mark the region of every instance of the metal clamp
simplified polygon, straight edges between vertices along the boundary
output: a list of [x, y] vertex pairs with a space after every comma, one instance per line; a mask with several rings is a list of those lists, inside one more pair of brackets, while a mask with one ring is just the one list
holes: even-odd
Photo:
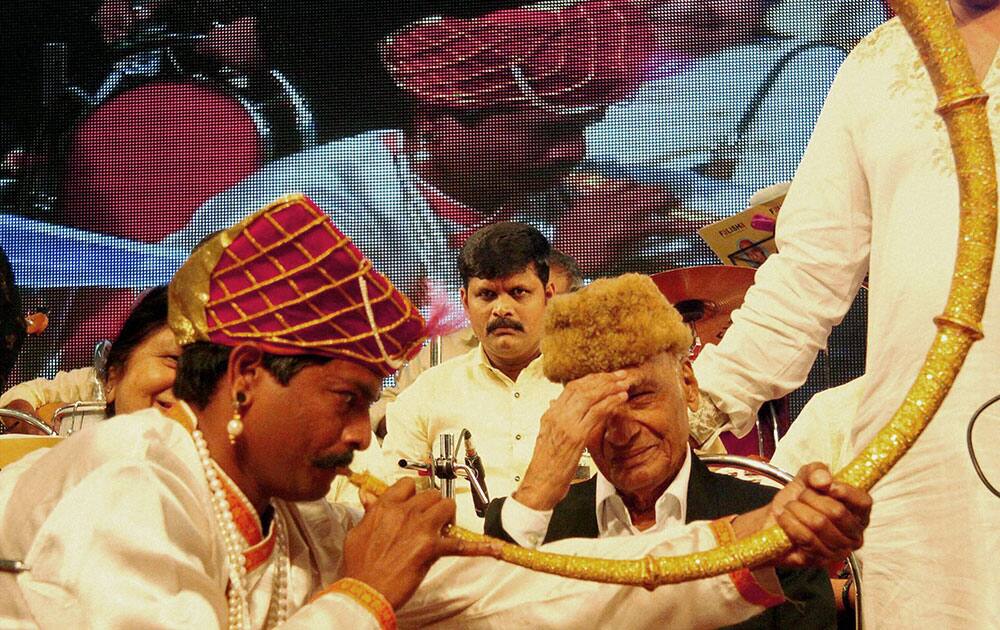
[[469, 481], [473, 494], [473, 499], [477, 515], [484, 518], [489, 499], [482, 463], [471, 442], [471, 433], [464, 428], [460, 434], [463, 439], [466, 449], [465, 463], [459, 463], [459, 448], [463, 441], [456, 441], [453, 434], [444, 433], [439, 436], [441, 455], [429, 463], [401, 459], [398, 463], [401, 468], [418, 471], [432, 479], [440, 480], [441, 496], [454, 499], [454, 483], [456, 478], [461, 477]]
[[79, 401], [68, 404], [59, 407], [52, 413], [52, 422], [60, 427], [60, 431], [67, 436], [83, 428], [84, 416], [94, 413], [100, 414], [102, 420], [106, 413], [107, 403], [103, 401]]

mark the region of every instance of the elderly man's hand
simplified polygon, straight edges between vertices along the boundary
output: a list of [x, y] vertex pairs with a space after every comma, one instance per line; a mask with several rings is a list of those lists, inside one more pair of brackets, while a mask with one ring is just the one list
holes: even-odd
[[793, 549], [777, 561], [776, 565], [792, 567], [819, 566], [841, 561], [863, 545], [863, 533], [869, 522], [872, 500], [867, 492], [834, 480], [825, 464], [813, 463], [802, 467], [794, 479], [777, 494], [769, 505], [737, 518], [732, 524], [737, 535], [741, 537], [776, 524], [784, 530], [793, 544]]
[[552, 402], [540, 421], [540, 429], [531, 461], [519, 487], [512, 496], [519, 502], [532, 509], [543, 511], [552, 509], [566, 494], [575, 475], [580, 458], [591, 433], [600, 429], [612, 409], [626, 400], [628, 385], [625, 371], [611, 373], [594, 373], [568, 383], [559, 397]]

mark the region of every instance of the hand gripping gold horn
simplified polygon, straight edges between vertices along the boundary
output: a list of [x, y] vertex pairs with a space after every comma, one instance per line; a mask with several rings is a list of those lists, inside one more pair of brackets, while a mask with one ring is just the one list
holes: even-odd
[[[951, 141], [959, 184], [960, 224], [958, 251], [950, 291], [944, 313], [934, 319], [938, 331], [923, 366], [900, 408], [870, 443], [853, 461], [835, 475], [837, 479], [868, 491], [904, 455], [927, 426], [950, 389], [973, 342], [982, 338], [981, 322], [992, 267], [997, 217], [997, 193], [996, 170], [985, 106], [987, 97], [975, 77], [968, 54], [946, 3], [942, 0], [893, 0], [893, 6], [917, 47], [938, 94], [937, 112], [944, 118]], [[674, 557], [615, 560], [557, 555], [503, 544], [500, 554], [503, 560], [538, 571], [590, 581], [650, 587], [724, 574], [746, 567], [756, 567], [780, 557], [792, 547], [782, 528], [775, 526], [748, 537], [708, 551]], [[384, 491], [386, 485], [364, 474], [352, 476], [352, 482], [377, 495]], [[446, 535], [473, 541], [490, 540], [484, 536], [453, 526]]]

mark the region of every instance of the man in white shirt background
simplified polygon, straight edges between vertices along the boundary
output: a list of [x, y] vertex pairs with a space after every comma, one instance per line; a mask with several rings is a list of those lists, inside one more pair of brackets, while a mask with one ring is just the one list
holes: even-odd
[[[435, 365], [479, 348], [479, 340], [471, 326], [466, 326], [441, 336], [440, 353], [437, 364], [431, 365], [431, 351], [434, 339], [395, 375], [396, 386], [383, 389], [381, 397], [371, 407], [369, 412], [375, 436], [369, 449], [359, 454], [359, 469], [380, 466], [382, 461], [381, 440], [386, 436], [386, 412], [388, 405], [395, 401], [403, 390], [415, 382], [418, 377]], [[555, 295], [576, 290], [583, 286], [583, 276], [575, 260], [560, 251], [552, 249], [548, 258], [549, 270], [549, 282]], [[329, 499], [359, 506], [357, 490], [344, 479], [340, 478], [334, 482]], [[477, 521], [474, 525], [478, 531], [481, 524]]]
[[[396, 374], [396, 386], [383, 389], [381, 398], [371, 407], [370, 413], [373, 429], [377, 435], [384, 438], [386, 407], [407, 387], [411, 384], [424, 372], [431, 367], [431, 353], [433, 341]], [[555, 295], [577, 290], [583, 286], [584, 279], [575, 259], [553, 248], [548, 259], [549, 269], [549, 280]], [[470, 326], [464, 326], [459, 329], [441, 336], [439, 363], [463, 354], [478, 346], [479, 340]]]
[[[442, 433], [459, 434], [463, 428], [470, 430], [485, 466], [487, 483], [492, 493], [508, 495], [517, 485], [529, 461], [538, 429], [538, 419], [563, 388], [542, 375], [539, 349], [545, 308], [554, 291], [549, 281], [549, 243], [538, 230], [525, 224], [504, 222], [485, 227], [469, 238], [460, 252], [458, 266], [462, 282], [461, 297], [479, 346], [424, 373], [387, 408], [387, 434], [382, 446], [387, 475], [397, 477], [408, 473], [397, 468], [399, 459], [429, 461]], [[467, 484], [456, 483], [457, 523], [481, 532], [482, 520], [475, 513]]]

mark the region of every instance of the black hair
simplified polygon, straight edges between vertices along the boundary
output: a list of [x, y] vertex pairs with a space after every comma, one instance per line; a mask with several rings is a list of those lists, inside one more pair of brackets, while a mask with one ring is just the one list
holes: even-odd
[[533, 264], [536, 273], [543, 284], [547, 284], [549, 276], [548, 260], [551, 248], [546, 238], [535, 228], [527, 224], [511, 222], [498, 222], [483, 228], [476, 232], [466, 241], [459, 255], [458, 268], [463, 287], [468, 288], [470, 278], [494, 279], [501, 278], [524, 271]]
[[[183, 347], [178, 363], [173, 390], [176, 397], [189, 403], [199, 409], [206, 408], [218, 387], [220, 380], [227, 371], [231, 348], [207, 342], [196, 342]], [[321, 365], [331, 361], [329, 357], [310, 355], [302, 355], [288, 356], [265, 353], [263, 357], [263, 366], [282, 385], [288, 385], [291, 379], [304, 368], [311, 365]]]
[[26, 334], [25, 320], [21, 305], [19, 293], [16, 287], [12, 268], [4, 252], [0, 248], [0, 387], [4, 384], [17, 359]]
[[548, 260], [550, 271], [554, 268], [559, 270], [566, 274], [570, 279], [570, 291], [574, 291], [583, 286], [583, 275], [575, 259], [564, 253], [553, 248], [550, 253]]

